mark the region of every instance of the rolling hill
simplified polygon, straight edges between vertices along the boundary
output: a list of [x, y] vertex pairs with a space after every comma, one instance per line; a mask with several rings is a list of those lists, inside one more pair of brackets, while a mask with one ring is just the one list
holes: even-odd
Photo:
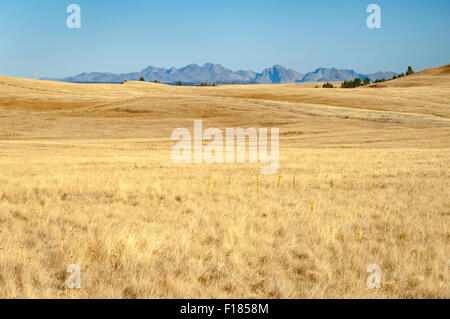
[[[449, 298], [447, 265], [449, 246], [450, 91], [448, 65], [375, 86], [352, 89], [315, 88], [316, 83], [225, 85], [214, 87], [191, 87], [132, 81], [121, 84], [83, 84], [0, 77], [0, 283], [0, 298], [330, 298]], [[186, 128], [192, 133], [194, 120], [203, 120], [203, 128], [280, 128], [279, 169], [275, 175], [260, 175], [261, 163], [202, 164], [174, 163], [170, 155], [174, 144], [170, 134], [177, 128]], [[380, 289], [367, 289], [367, 269], [372, 263], [382, 267], [382, 285]], [[67, 289], [67, 266], [78, 264], [82, 274], [82, 289]], [[275, 72], [267, 72], [269, 77], [280, 78]], [[195, 77], [197, 67], [190, 70]]]
[[387, 88], [390, 87], [410, 87], [433, 86], [450, 86], [450, 64], [442, 66], [424, 70], [420, 72], [415, 73], [406, 77], [399, 78], [394, 81], [390, 81], [371, 85], [371, 87]]
[[[282, 132], [301, 131], [305, 133], [294, 138], [305, 145], [328, 145], [332, 143], [344, 143], [363, 146], [391, 145], [388, 135], [382, 135], [398, 127], [399, 143], [429, 145], [442, 143], [449, 126], [450, 113], [449, 74], [447, 65], [384, 83], [355, 89], [318, 89], [314, 83], [301, 83], [270, 85], [226, 85], [214, 87], [179, 87], [146, 82], [128, 82], [124, 84], [82, 84], [0, 77], [0, 108], [4, 114], [0, 121], [0, 138], [20, 138], [40, 137], [77, 138], [101, 135], [105, 137], [168, 137], [173, 127], [187, 126], [195, 119], [206, 119], [212, 125], [223, 127], [243, 125], [278, 126]], [[29, 112], [25, 119], [30, 125], [23, 124], [23, 111]], [[422, 128], [428, 128], [431, 135], [423, 134]], [[198, 68], [192, 68], [194, 75]], [[362, 135], [355, 133], [365, 131]]]

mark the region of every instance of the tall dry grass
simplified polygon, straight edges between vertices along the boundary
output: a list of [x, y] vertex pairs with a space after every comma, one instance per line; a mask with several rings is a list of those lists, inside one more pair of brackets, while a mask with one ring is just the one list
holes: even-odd
[[[0, 297], [7, 298], [339, 298], [449, 298], [449, 238], [449, 149], [434, 150], [400, 149], [345, 150], [341, 149], [284, 149], [279, 175], [259, 177], [259, 192], [257, 185], [259, 166], [171, 165], [167, 149], [146, 149], [146, 143], [49, 141], [48, 142], [2, 143], [0, 189]], [[67, 266], [76, 263], [81, 267], [82, 288], [71, 290], [65, 286]], [[366, 286], [367, 268], [371, 263], [381, 266], [381, 289], [370, 289]]]
[[[0, 77], [0, 298], [373, 298], [449, 298], [450, 204], [449, 178], [450, 148], [450, 88], [449, 65], [382, 84], [382, 88], [334, 89], [315, 89], [313, 84], [221, 86], [212, 88], [182, 87], [130, 82], [125, 85], [77, 84]], [[279, 175], [261, 176], [259, 166], [245, 165], [173, 165], [170, 159], [170, 134], [177, 127], [191, 128], [195, 119], [202, 119], [205, 127], [280, 128], [281, 161]], [[81, 289], [67, 289], [67, 267], [73, 263], [81, 267]], [[374, 264], [381, 267], [381, 289], [369, 289], [367, 267]]]

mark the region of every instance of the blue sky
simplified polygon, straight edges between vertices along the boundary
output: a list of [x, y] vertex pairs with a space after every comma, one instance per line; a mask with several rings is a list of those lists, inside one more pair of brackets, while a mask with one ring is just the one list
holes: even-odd
[[[381, 70], [401, 72], [410, 64], [417, 70], [450, 63], [450, 0], [370, 0], [320, 0], [316, 1], [288, 0], [229, 0], [225, 1], [171, 0], [70, 0], [28, 0], [12, 1], [0, 0], [0, 74], [21, 77], [61, 77], [92, 71], [122, 73], [138, 71], [149, 65], [161, 67], [180, 67], [192, 63], [202, 64], [207, 62], [218, 63], [233, 70], [250, 69], [258, 72], [267, 67], [278, 64], [304, 73], [320, 67], [334, 67], [352, 69], [362, 73], [369, 73]], [[69, 29], [66, 25], [66, 7], [73, 2], [81, 6], [82, 29]], [[366, 25], [366, 7], [373, 2], [381, 6], [382, 29], [369, 29]]]

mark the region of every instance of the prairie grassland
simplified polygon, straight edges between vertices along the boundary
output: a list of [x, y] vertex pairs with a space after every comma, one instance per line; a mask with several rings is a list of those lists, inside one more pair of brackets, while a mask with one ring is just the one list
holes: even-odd
[[[398, 298], [449, 298], [450, 204], [450, 88], [449, 65], [375, 87], [350, 90], [314, 88], [314, 84], [235, 86], [208, 88], [171, 87], [157, 84], [130, 82], [124, 85], [83, 85], [0, 77], [0, 298]], [[259, 165], [175, 165], [170, 158], [170, 133], [177, 127], [192, 128], [194, 119], [202, 119], [205, 127], [280, 127], [280, 171], [275, 175], [258, 177]], [[65, 284], [69, 264], [78, 264], [81, 270], [82, 289], [68, 289]], [[366, 267], [375, 263], [381, 267], [381, 289], [368, 289]]]
[[[168, 152], [163, 149], [147, 150], [142, 143], [106, 144], [96, 143], [46, 142], [52, 153], [41, 157], [43, 145], [20, 143], [1, 143], [8, 153], [1, 161], [0, 297], [77, 298], [236, 298], [352, 298], [356, 297], [421, 298], [449, 298], [449, 179], [450, 150], [322, 149], [287, 149], [282, 152], [281, 169], [277, 176], [260, 176], [260, 187], [257, 191], [258, 166], [177, 166], [170, 163]], [[66, 269], [69, 264], [79, 264], [82, 272], [82, 290], [69, 290], [65, 285]], [[371, 264], [378, 264], [382, 270], [382, 289], [368, 289], [366, 268]]]

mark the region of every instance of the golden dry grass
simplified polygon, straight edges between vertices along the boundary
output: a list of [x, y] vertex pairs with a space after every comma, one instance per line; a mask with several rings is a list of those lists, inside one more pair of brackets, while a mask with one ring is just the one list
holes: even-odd
[[[9, 298], [334, 298], [449, 298], [450, 234], [449, 170], [450, 160], [450, 88], [444, 80], [436, 84], [416, 78], [427, 85], [402, 87], [391, 87], [348, 90], [315, 88], [309, 84], [284, 85], [226, 86], [211, 88], [192, 88], [130, 82], [124, 85], [82, 85], [0, 77], [0, 297]], [[259, 176], [260, 186], [257, 191], [258, 165], [174, 165], [170, 159], [170, 132], [177, 127], [192, 128], [194, 119], [202, 119], [205, 127], [280, 127], [281, 167], [276, 176]], [[70, 290], [64, 285], [69, 264], [81, 265], [82, 290]], [[370, 264], [378, 264], [382, 269], [381, 289], [367, 289], [367, 268]]]

